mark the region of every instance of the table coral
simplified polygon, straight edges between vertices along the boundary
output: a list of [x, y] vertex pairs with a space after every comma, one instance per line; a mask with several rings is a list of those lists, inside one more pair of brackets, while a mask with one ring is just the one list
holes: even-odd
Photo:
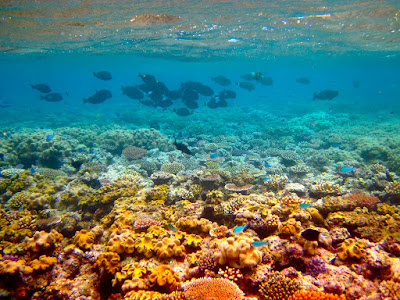
[[200, 279], [195, 279], [183, 285], [184, 295], [186, 300], [207, 300], [211, 299], [228, 300], [242, 300], [244, 296], [243, 291], [233, 282], [227, 279], [221, 278], [198, 278]]
[[261, 251], [251, 245], [254, 240], [248, 236], [240, 235], [235, 235], [235, 236], [216, 241], [211, 243], [211, 248], [216, 249], [214, 256], [217, 261], [221, 266], [227, 264], [232, 267], [239, 268], [243, 268], [247, 267], [251, 268], [262, 262], [263, 255]]

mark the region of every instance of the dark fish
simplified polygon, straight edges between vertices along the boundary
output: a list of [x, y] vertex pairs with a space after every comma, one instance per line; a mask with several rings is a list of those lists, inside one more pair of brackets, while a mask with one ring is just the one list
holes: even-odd
[[301, 232], [301, 236], [307, 240], [312, 241], [318, 241], [318, 240], [320, 233], [318, 230], [310, 228], [307, 229]]
[[0, 153], [0, 161], [4, 161], [4, 154], [2, 153]]
[[188, 109], [184, 108], [178, 108], [180, 109], [176, 109], [174, 110], [177, 115], [182, 116], [188, 116], [190, 115], [190, 111]]
[[333, 90], [327, 89], [318, 93], [314, 93], [313, 98], [313, 100], [331, 100], [339, 95], [339, 93], [337, 90]]
[[223, 98], [219, 96], [215, 96], [207, 102], [207, 106], [210, 108], [214, 109], [220, 107], [227, 107], [228, 104], [224, 97]]
[[234, 91], [230, 90], [224, 90], [222, 91], [218, 94], [220, 98], [225, 99], [232, 99], [236, 98], [236, 93]]
[[246, 90], [251, 91], [255, 89], [255, 85], [253, 83], [249, 82], [238, 82], [238, 84], [237, 82], [238, 86]]
[[243, 74], [245, 75], [241, 75], [240, 77], [245, 80], [253, 80], [254, 78], [252, 74]]
[[310, 82], [311, 82], [309, 78], [305, 77], [299, 77], [301, 78], [297, 78], [296, 81], [296, 82], [301, 84], [306, 85], [310, 84]]
[[195, 109], [198, 108], [198, 104], [197, 101], [199, 98], [199, 96], [197, 92], [191, 89], [185, 89], [183, 92], [182, 99], [183, 103], [189, 108], [191, 109]]
[[172, 100], [176, 100], [182, 97], [182, 91], [183, 90], [180, 89], [176, 90], [168, 91], [168, 92], [166, 96]]
[[35, 89], [42, 93], [47, 93], [51, 92], [51, 87], [50, 89], [49, 85], [43, 83], [39, 83], [41, 84], [31, 85], [32, 89]]
[[62, 100], [63, 98], [61, 94], [59, 93], [52, 93], [48, 94], [44, 96], [40, 96], [40, 99], [43, 100], [50, 102], [58, 102]]
[[177, 150], [181, 151], [181, 152], [186, 154], [191, 155], [193, 154], [188, 148], [185, 144], [181, 143], [177, 143], [175, 139], [174, 143], [174, 147], [175, 146]]
[[222, 75], [218, 75], [220, 76], [213, 77], [212, 80], [218, 84], [222, 86], [227, 86], [231, 84], [231, 80], [228, 78]]
[[144, 96], [142, 92], [136, 87], [132, 86], [121, 86], [122, 93], [132, 99], [143, 99]]
[[112, 76], [110, 72], [106, 71], [101, 71], [97, 72], [93, 72], [93, 75], [97, 78], [103, 80], [111, 80], [112, 78]]
[[145, 83], [151, 85], [153, 85], [157, 83], [157, 81], [153, 75], [145, 74], [138, 73], [140, 74], [138, 75], [142, 80]]
[[97, 104], [101, 103], [112, 97], [112, 95], [110, 91], [108, 90], [100, 90], [95, 92], [95, 94], [88, 98], [84, 98], [83, 101], [84, 103], [88, 103]]
[[210, 87], [199, 82], [194, 82], [190, 81], [188, 82], [184, 82], [182, 85], [182, 89], [189, 89], [194, 91], [204, 96], [211, 96], [215, 93], [214, 92]]
[[158, 106], [162, 108], [166, 108], [172, 105], [173, 103], [171, 99], [168, 98], [164, 100], [158, 102]]

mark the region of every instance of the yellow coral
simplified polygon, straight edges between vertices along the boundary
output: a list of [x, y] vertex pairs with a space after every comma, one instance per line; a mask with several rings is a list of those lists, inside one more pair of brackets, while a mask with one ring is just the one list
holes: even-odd
[[44, 270], [55, 264], [57, 262], [57, 258], [55, 257], [49, 257], [45, 255], [41, 255], [38, 259], [33, 260], [30, 264], [31, 267], [35, 270]]
[[185, 238], [183, 244], [187, 246], [198, 247], [202, 244], [203, 240], [201, 236], [194, 234], [188, 234], [184, 236], [186, 237]]
[[120, 258], [118, 254], [113, 252], [103, 252], [98, 255], [96, 259], [95, 266], [103, 270], [108, 273], [113, 274], [118, 270], [119, 266]]
[[211, 247], [219, 250], [214, 253], [215, 259], [222, 265], [228, 264], [232, 267], [236, 268], [253, 267], [262, 262], [263, 253], [255, 247], [250, 246], [254, 240], [248, 236], [240, 235], [235, 235], [235, 236], [216, 241], [212, 243]]
[[156, 243], [154, 249], [158, 258], [163, 259], [174, 257], [183, 256], [185, 251], [185, 247], [182, 245], [178, 239], [172, 237], [170, 238], [164, 238], [160, 241]]
[[137, 237], [137, 238], [135, 242], [135, 247], [138, 253], [142, 253], [145, 257], [151, 257], [153, 253], [154, 244], [153, 241], [153, 237], [151, 236], [144, 235]]
[[364, 250], [366, 246], [365, 242], [363, 240], [350, 238], [342, 242], [336, 250], [337, 251], [337, 255], [341, 260], [345, 260], [348, 258], [352, 258], [359, 259], [363, 256]]
[[292, 218], [290, 220], [289, 218], [286, 222], [282, 222], [279, 227], [279, 233], [282, 234], [291, 236], [294, 235], [298, 235], [301, 231], [302, 230], [301, 223]]
[[157, 286], [162, 287], [166, 288], [169, 292], [175, 291], [179, 285], [179, 279], [178, 277], [172, 269], [171, 266], [163, 264], [158, 266], [151, 270], [151, 274], [148, 277], [149, 281], [154, 285], [159, 285]]
[[129, 229], [123, 229], [120, 234], [116, 235], [117, 234], [112, 234], [110, 240], [109, 240], [107, 245], [109, 250], [120, 254], [124, 253], [128, 253], [129, 254], [134, 252], [135, 248], [135, 242], [136, 240], [132, 235]]
[[93, 232], [83, 229], [75, 233], [73, 240], [74, 244], [78, 246], [80, 248], [84, 250], [86, 250], [92, 248], [93, 245], [96, 237], [94, 233]]

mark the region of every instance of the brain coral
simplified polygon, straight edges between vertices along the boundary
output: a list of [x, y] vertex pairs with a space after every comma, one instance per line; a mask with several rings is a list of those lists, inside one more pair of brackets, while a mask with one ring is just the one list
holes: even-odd
[[213, 254], [219, 264], [223, 265], [228, 264], [232, 267], [238, 268], [253, 267], [262, 262], [263, 253], [256, 248], [252, 246], [253, 239], [247, 236], [235, 235], [235, 236], [227, 238], [223, 240], [219, 240], [213, 243], [211, 247], [219, 249]]
[[227, 279], [219, 278], [202, 278], [198, 279], [195, 279], [183, 285], [185, 300], [207, 300], [211, 299], [226, 300], [241, 300], [244, 296], [243, 291], [233, 282]]

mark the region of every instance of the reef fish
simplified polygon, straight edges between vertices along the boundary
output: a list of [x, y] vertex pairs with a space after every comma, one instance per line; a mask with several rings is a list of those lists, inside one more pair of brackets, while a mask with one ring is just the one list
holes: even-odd
[[206, 96], [211, 96], [215, 93], [214, 92], [210, 87], [199, 82], [196, 82], [190, 81], [188, 82], [184, 82], [182, 85], [182, 89], [190, 89], [195, 91], [201, 95]]
[[182, 116], [188, 116], [190, 115], [190, 111], [188, 109], [184, 108], [178, 108], [180, 109], [175, 109], [174, 111], [177, 115]]
[[51, 90], [50, 86], [44, 83], [40, 83], [40, 84], [33, 85], [29, 85], [33, 88], [31, 89], [35, 89], [42, 93], [47, 93], [51, 92]]
[[97, 72], [93, 72], [93, 75], [97, 78], [103, 80], [111, 80], [112, 78], [112, 76], [110, 72], [106, 71], [101, 71]]
[[301, 232], [301, 236], [307, 240], [312, 241], [318, 241], [320, 233], [321, 232], [315, 229], [309, 228]]
[[46, 141], [49, 142], [52, 140], [55, 135], [54, 133], [46, 136]]
[[0, 153], [0, 161], [4, 161], [5, 159], [4, 158], [4, 154], [2, 153]]
[[251, 91], [255, 89], [255, 85], [254, 84], [250, 82], [246, 82], [242, 81], [243, 82], [238, 82], [237, 85], [242, 88], [248, 91]]
[[220, 76], [213, 77], [212, 80], [216, 83], [222, 86], [227, 86], [231, 84], [231, 80], [228, 78], [222, 75], [218, 75]]
[[194, 154], [188, 149], [188, 148], [185, 144], [181, 143], [177, 143], [176, 139], [174, 142], [174, 146], [175, 146], [177, 150], [182, 151], [180, 152], [190, 155]]
[[303, 203], [299, 205], [299, 207], [305, 209], [310, 207], [312, 206], [308, 203]]
[[301, 78], [297, 78], [296, 81], [296, 82], [301, 84], [306, 85], [310, 84], [310, 82], [311, 82], [309, 78], [305, 77], [299, 77]]
[[142, 74], [140, 72], [138, 76], [142, 79], [142, 81], [146, 84], [151, 85], [155, 85], [157, 82], [156, 78], [155, 77], [155, 76], [147, 74]]
[[110, 91], [108, 90], [100, 90], [95, 92], [95, 94], [88, 98], [84, 98], [83, 101], [84, 103], [88, 103], [97, 104], [101, 103], [112, 97], [112, 95]]
[[250, 244], [254, 247], [258, 247], [262, 246], [267, 245], [267, 242], [259, 241], [254, 241]]
[[242, 226], [237, 226], [233, 228], [232, 232], [237, 234], [242, 232], [246, 229], [248, 225], [247, 224]]
[[144, 95], [143, 94], [137, 87], [131, 86], [121, 86], [122, 93], [132, 99], [143, 99]]
[[62, 100], [63, 100], [63, 98], [61, 94], [59, 93], [52, 93], [48, 94], [44, 96], [40, 96], [40, 99], [43, 100], [47, 101], [48, 102], [58, 102]]
[[336, 90], [333, 90], [327, 89], [318, 93], [314, 93], [313, 98], [313, 100], [331, 100], [338, 96], [339, 94], [340, 93]]

